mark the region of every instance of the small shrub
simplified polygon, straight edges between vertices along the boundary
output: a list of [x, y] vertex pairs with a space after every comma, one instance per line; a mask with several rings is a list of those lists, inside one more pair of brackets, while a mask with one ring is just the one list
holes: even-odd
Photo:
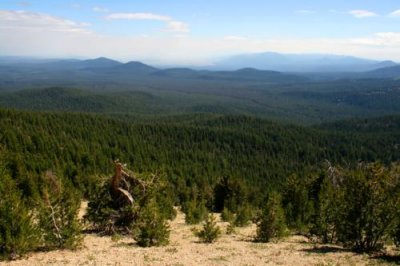
[[221, 217], [222, 221], [226, 222], [230, 222], [234, 221], [235, 217], [235, 214], [228, 209], [226, 208], [224, 208], [221, 214]]
[[284, 212], [281, 203], [280, 195], [276, 193], [272, 193], [269, 198], [257, 225], [257, 234], [255, 240], [259, 242], [269, 242], [273, 238], [282, 238], [285, 234], [286, 228]]
[[122, 235], [121, 235], [117, 233], [113, 234], [111, 237], [111, 239], [113, 242], [117, 242], [121, 240], [122, 239]]
[[157, 207], [154, 203], [149, 203], [144, 209], [140, 216], [141, 217], [139, 222], [136, 226], [133, 236], [139, 246], [146, 247], [167, 245], [169, 242], [169, 238], [170, 232], [168, 224], [160, 213]]
[[234, 223], [230, 222], [232, 223], [229, 223], [226, 229], [226, 234], [231, 235], [229, 234], [234, 234], [235, 232], [235, 227]]
[[185, 222], [188, 224], [197, 224], [204, 220], [206, 217], [208, 212], [206, 207], [205, 206], [204, 202], [197, 203], [196, 201], [190, 201], [187, 205], [185, 209]]
[[198, 232], [195, 232], [195, 234], [202, 242], [207, 243], [212, 243], [216, 241], [220, 235], [221, 233], [219, 226], [218, 227], [215, 220], [215, 216], [213, 214], [209, 214], [206, 219], [203, 225], [203, 229]]
[[252, 218], [252, 212], [250, 207], [248, 206], [250, 205], [243, 205], [238, 208], [234, 222], [235, 226], [242, 227], [247, 226], [250, 222]]

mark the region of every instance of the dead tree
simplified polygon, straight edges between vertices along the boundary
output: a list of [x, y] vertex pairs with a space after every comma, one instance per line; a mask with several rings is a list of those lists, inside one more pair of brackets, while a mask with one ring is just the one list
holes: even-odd
[[115, 173], [111, 180], [111, 194], [114, 200], [120, 203], [131, 204], [131, 206], [134, 202], [134, 198], [131, 192], [135, 189], [139, 189], [144, 196], [146, 195], [146, 191], [149, 186], [153, 184], [155, 180], [155, 176], [149, 181], [151, 182], [146, 182], [138, 178], [132, 173], [124, 169], [124, 165], [118, 161], [114, 161], [115, 169]]
[[124, 234], [130, 232], [132, 226], [138, 219], [142, 208], [145, 208], [150, 198], [154, 197], [154, 189], [157, 189], [159, 185], [155, 175], [150, 179], [136, 175], [130, 171], [119, 161], [114, 161], [115, 173], [107, 182], [103, 183], [88, 205], [88, 211], [84, 218], [92, 223], [95, 229], [107, 234], [112, 234], [116, 232]]

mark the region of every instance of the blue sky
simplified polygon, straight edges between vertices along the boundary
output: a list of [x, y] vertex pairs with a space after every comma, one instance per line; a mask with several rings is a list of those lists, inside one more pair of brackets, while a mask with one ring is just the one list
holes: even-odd
[[317, 53], [346, 54], [371, 58], [400, 60], [400, 2], [393, 0], [304, 1], [290, 0], [273, 1], [265, 0], [149, 0], [144, 1], [134, 0], [30, 0], [24, 1], [0, 0], [0, 55], [23, 55], [47, 57], [78, 57], [87, 58], [99, 56], [107, 56], [122, 60], [142, 60], [156, 63], [211, 64], [216, 58], [232, 54], [271, 51], [290, 53]]

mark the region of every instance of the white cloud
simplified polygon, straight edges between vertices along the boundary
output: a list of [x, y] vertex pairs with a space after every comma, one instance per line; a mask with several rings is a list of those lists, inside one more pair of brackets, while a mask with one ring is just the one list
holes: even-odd
[[172, 19], [171, 17], [160, 15], [155, 14], [151, 13], [114, 13], [106, 16], [105, 18], [109, 20], [152, 20], [167, 21], [171, 21]]
[[189, 26], [185, 23], [178, 21], [169, 21], [167, 24], [167, 31], [171, 32], [180, 33], [186, 33], [190, 32]]
[[109, 12], [109, 9], [103, 7], [97, 6], [96, 6], [91, 9], [95, 12], [101, 13], [105, 13]]
[[190, 30], [189, 25], [181, 21], [175, 20], [172, 17], [150, 13], [114, 13], [106, 16], [105, 19], [110, 20], [149, 20], [162, 21], [166, 23], [166, 28], [165, 30], [169, 32], [180, 33], [186, 33], [190, 32]]
[[87, 26], [89, 25], [86, 23], [79, 23], [69, 20], [44, 14], [32, 12], [24, 11], [12, 11], [0, 10], [0, 30], [9, 29], [24, 31], [35, 31], [33, 32], [44, 31], [49, 32], [53, 31], [62, 32], [75, 32], [88, 33]]
[[[240, 53], [271, 51], [287, 53], [324, 53], [347, 54], [371, 58], [400, 60], [400, 32], [383, 32], [357, 38], [316, 39], [253, 39], [236, 36], [228, 36], [216, 38], [198, 38], [188, 35], [161, 34], [153, 36], [131, 36], [119, 37], [103, 35], [87, 30], [87, 24], [68, 20], [44, 14], [22, 11], [0, 11], [0, 55], [9, 55], [55, 57], [87, 57], [91, 58], [105, 56], [121, 60], [139, 60], [155, 64], [195, 64], [202, 65], [211, 63], [214, 58], [219, 56]], [[182, 26], [175, 26], [175, 30], [182, 29]], [[166, 23], [176, 20], [170, 19]]]
[[371, 46], [382, 47], [400, 47], [400, 32], [379, 32], [381, 33], [376, 33], [369, 37], [365, 38], [357, 38], [352, 40], [352, 43], [359, 45]]
[[389, 16], [392, 17], [400, 17], [400, 9], [398, 10], [396, 10], [390, 13]]
[[348, 12], [348, 13], [356, 18], [363, 18], [374, 17], [378, 16], [378, 14], [371, 11], [365, 10], [352, 10]]

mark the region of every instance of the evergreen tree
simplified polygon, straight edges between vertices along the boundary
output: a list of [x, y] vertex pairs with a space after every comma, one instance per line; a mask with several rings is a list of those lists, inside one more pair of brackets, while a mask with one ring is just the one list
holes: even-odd
[[193, 200], [186, 203], [186, 207], [184, 208], [185, 216], [185, 222], [188, 224], [197, 224], [204, 220], [207, 217], [208, 211], [206, 207], [204, 202], [202, 201], [198, 203], [197, 202], [196, 200]]
[[228, 209], [229, 208], [224, 208], [221, 214], [221, 217], [222, 221], [227, 222], [231, 222], [233, 223], [235, 219], [235, 214]]
[[312, 195], [312, 188], [311, 184], [313, 183], [314, 179], [309, 177], [301, 177], [297, 174], [291, 174], [284, 183], [282, 192], [283, 204], [284, 207], [286, 220], [289, 226], [296, 229], [301, 230], [308, 227], [309, 223], [314, 212], [314, 209]]
[[257, 232], [255, 240], [259, 242], [269, 242], [273, 238], [280, 238], [284, 236], [287, 228], [286, 227], [285, 220], [284, 211], [281, 205], [281, 198], [279, 194], [273, 191], [269, 196], [269, 197], [261, 216], [257, 224]]
[[247, 226], [250, 222], [252, 219], [252, 212], [251, 207], [247, 204], [245, 204], [239, 207], [235, 216], [234, 222], [235, 226], [242, 227]]
[[52, 172], [48, 171], [45, 176], [43, 182], [45, 185], [43, 192], [43, 198], [39, 204], [38, 215], [39, 226], [45, 247], [50, 249], [57, 248], [75, 249], [80, 244], [82, 239], [81, 232], [81, 226], [77, 217], [80, 207], [80, 196], [68, 182], [64, 182], [59, 178], [55, 176]]
[[38, 231], [33, 222], [33, 209], [28, 207], [22, 199], [21, 194], [12, 178], [7, 174], [3, 166], [0, 166], [0, 259], [15, 259], [34, 249], [39, 246], [39, 238]]
[[139, 221], [134, 225], [133, 236], [137, 242], [139, 246], [145, 247], [156, 246], [161, 246], [169, 244], [169, 236], [170, 234], [169, 227], [165, 219], [161, 213], [157, 205], [153, 200], [148, 205], [143, 207], [141, 212]]
[[316, 204], [316, 212], [312, 223], [310, 233], [318, 237], [324, 243], [335, 243], [337, 240], [337, 226], [340, 221], [340, 210], [341, 204], [343, 200], [343, 192], [340, 187], [336, 186], [332, 183], [333, 180], [326, 175], [323, 180], [318, 196]]
[[400, 199], [399, 188], [400, 184], [398, 176], [385, 167], [378, 163], [373, 164], [361, 164], [354, 170], [345, 171], [341, 188], [344, 194], [337, 227], [338, 240], [348, 246], [360, 251], [373, 251], [382, 248], [385, 241], [396, 225], [397, 220], [399, 213]]
[[220, 227], [218, 226], [217, 225], [215, 216], [213, 214], [209, 214], [204, 222], [202, 229], [201, 231], [195, 232], [195, 235], [200, 238], [199, 239], [205, 243], [212, 243], [216, 241], [220, 235], [221, 233]]

